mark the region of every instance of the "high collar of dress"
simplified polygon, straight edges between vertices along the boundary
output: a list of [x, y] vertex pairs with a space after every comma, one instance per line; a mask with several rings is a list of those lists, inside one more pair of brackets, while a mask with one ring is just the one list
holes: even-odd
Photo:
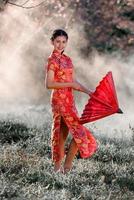
[[54, 49], [53, 51], [53, 55], [54, 53], [57, 57], [61, 57], [63, 54], [64, 50], [60, 53], [58, 50]]

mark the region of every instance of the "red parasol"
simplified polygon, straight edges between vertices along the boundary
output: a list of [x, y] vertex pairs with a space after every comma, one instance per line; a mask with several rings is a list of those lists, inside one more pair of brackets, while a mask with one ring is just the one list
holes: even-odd
[[80, 123], [82, 124], [97, 120], [115, 113], [123, 113], [121, 109], [119, 108], [118, 101], [117, 97], [114, 83], [112, 75], [112, 73], [111, 71], [106, 74], [106, 75], [99, 84], [96, 88], [95, 92], [92, 94], [90, 99], [89, 99], [87, 104], [86, 104], [80, 119]]

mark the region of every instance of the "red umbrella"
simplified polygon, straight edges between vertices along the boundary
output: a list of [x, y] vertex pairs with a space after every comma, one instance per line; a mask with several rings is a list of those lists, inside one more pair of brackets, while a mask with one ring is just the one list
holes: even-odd
[[106, 74], [106, 75], [100, 82], [98, 86], [96, 88], [95, 92], [93, 93], [88, 101], [88, 103], [86, 104], [80, 119], [80, 123], [82, 124], [97, 120], [115, 113], [123, 113], [119, 106], [117, 97], [114, 83], [112, 75], [112, 73], [111, 71]]

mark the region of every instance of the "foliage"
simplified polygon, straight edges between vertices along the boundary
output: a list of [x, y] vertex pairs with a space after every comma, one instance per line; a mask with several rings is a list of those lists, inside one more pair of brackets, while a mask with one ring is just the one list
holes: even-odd
[[134, 21], [134, 10], [127, 10], [129, 11], [124, 11], [122, 14], [122, 16], [126, 17], [132, 21]]

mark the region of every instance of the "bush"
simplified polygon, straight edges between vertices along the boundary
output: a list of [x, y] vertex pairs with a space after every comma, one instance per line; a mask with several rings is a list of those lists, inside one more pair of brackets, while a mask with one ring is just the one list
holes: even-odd
[[0, 124], [0, 141], [2, 144], [7, 143], [11, 144], [13, 142], [18, 142], [20, 140], [24, 140], [24, 141], [28, 139], [28, 138], [32, 136], [32, 137], [34, 136], [30, 133], [30, 129], [27, 128], [26, 125], [22, 124], [9, 121], [1, 121]]

